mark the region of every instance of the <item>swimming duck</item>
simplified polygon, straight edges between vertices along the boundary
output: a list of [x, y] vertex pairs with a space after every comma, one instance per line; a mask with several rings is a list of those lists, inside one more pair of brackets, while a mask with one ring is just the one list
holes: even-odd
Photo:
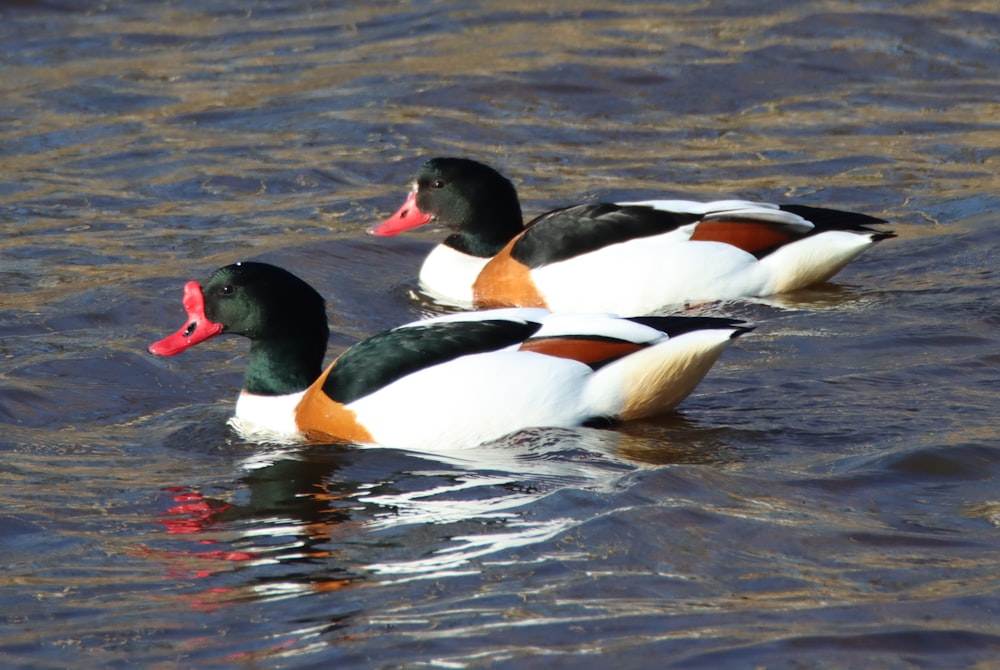
[[460, 158], [433, 158], [420, 167], [406, 201], [393, 215], [367, 232], [380, 236], [391, 236], [433, 221], [451, 232], [426, 258], [419, 275], [423, 290], [440, 301], [481, 308], [508, 306], [542, 307], [555, 311], [605, 311], [623, 314], [647, 314], [687, 303], [759, 297], [791, 291], [826, 281], [867, 248], [895, 235], [868, 227], [886, 221], [863, 214], [792, 204], [778, 205], [737, 200], [706, 202], [671, 200], [581, 204], [546, 212], [525, 225], [515, 187], [496, 170], [472, 160]]
[[235, 411], [235, 426], [247, 436], [372, 443], [431, 451], [446, 451], [474, 446], [527, 427], [598, 425], [666, 414], [690, 394], [732, 340], [751, 329], [739, 320], [705, 317], [653, 317], [623, 318], [599, 314], [553, 314], [540, 308], [515, 308], [452, 314], [410, 323], [369, 337], [344, 351], [325, 371], [320, 371], [329, 333], [323, 298], [305, 282], [286, 270], [265, 263], [243, 262], [217, 269], [203, 285], [190, 281], [184, 288], [185, 323], [176, 333], [148, 347], [151, 353], [169, 357], [220, 334], [243, 335], [251, 340], [250, 354]]

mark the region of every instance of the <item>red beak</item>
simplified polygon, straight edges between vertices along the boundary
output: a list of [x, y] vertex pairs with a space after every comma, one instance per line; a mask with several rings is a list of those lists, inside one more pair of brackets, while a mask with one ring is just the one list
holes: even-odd
[[421, 212], [416, 204], [416, 191], [412, 191], [407, 197], [402, 206], [391, 216], [381, 223], [368, 229], [367, 233], [378, 236], [392, 236], [428, 223], [432, 219], [432, 215]]
[[187, 313], [187, 321], [177, 332], [149, 346], [150, 353], [167, 356], [171, 356], [179, 353], [222, 332], [223, 326], [209, 320], [205, 314], [205, 305], [203, 292], [197, 282], [191, 281], [186, 284], [184, 290], [183, 305]]

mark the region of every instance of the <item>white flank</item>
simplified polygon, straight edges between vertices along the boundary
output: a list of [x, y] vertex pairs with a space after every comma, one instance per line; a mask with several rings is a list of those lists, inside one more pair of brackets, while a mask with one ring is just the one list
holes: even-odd
[[[598, 415], [629, 420], [656, 416], [672, 409], [693, 391], [731, 341], [735, 328], [700, 330], [667, 339], [662, 333], [641, 325], [599, 315], [554, 315], [545, 326], [551, 334], [604, 334], [640, 341], [663, 340], [596, 371], [575, 360], [510, 349], [468, 356], [418, 371], [348, 405], [377, 443], [438, 453], [475, 447], [480, 444], [528, 427], [572, 427]], [[589, 327], [572, 330], [568, 327], [573, 323]]]
[[467, 356], [411, 374], [381, 389], [377, 392], [347, 405], [380, 444], [437, 452], [474, 447], [481, 443], [523, 428], [550, 426], [569, 427], [577, 425], [590, 417], [580, 398], [584, 381], [591, 373], [590, 367], [576, 361], [533, 353], [508, 350]]
[[665, 307], [703, 300], [725, 300], [761, 294], [767, 284], [767, 276], [754, 256], [728, 244], [703, 241], [689, 242], [690, 225], [666, 234], [627, 241], [534, 270], [531, 277], [551, 309], [558, 312], [605, 311], [629, 316], [653, 313]]
[[[627, 315], [650, 314], [692, 302], [759, 297], [800, 289], [829, 279], [872, 243], [870, 233], [851, 231], [829, 231], [786, 245], [759, 261], [752, 255], [724, 242], [690, 241], [697, 224], [693, 223], [664, 234], [627, 241], [533, 270], [531, 276], [548, 306], [556, 312], [610, 312]], [[472, 257], [440, 244], [427, 256], [420, 273], [421, 287], [438, 301], [465, 308], [471, 306], [473, 282], [489, 260]], [[776, 204], [736, 200], [703, 202], [683, 200], [647, 200], [617, 203], [696, 215], [707, 221], [733, 219], [755, 220], [778, 224], [800, 233], [812, 231], [816, 226], [798, 214], [781, 210]]]

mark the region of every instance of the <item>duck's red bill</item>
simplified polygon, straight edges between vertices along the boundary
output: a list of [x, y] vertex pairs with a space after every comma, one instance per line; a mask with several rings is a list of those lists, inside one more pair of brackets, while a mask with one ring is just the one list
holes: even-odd
[[392, 236], [428, 223], [433, 217], [429, 214], [420, 211], [416, 203], [416, 191], [412, 191], [403, 204], [394, 214], [381, 223], [368, 229], [368, 233], [377, 236]]
[[178, 354], [195, 345], [221, 333], [223, 329], [222, 325], [210, 321], [205, 314], [205, 304], [203, 292], [197, 282], [191, 281], [186, 284], [184, 290], [183, 305], [187, 313], [186, 323], [175, 333], [149, 346], [150, 353], [167, 356]]

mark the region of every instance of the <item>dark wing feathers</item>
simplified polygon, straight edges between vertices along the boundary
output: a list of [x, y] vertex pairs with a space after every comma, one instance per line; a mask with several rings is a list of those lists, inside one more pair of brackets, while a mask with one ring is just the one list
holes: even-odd
[[648, 206], [605, 203], [594, 203], [569, 207], [548, 212], [529, 222], [525, 231], [515, 243], [510, 254], [515, 260], [532, 269], [564, 260], [614, 244], [638, 238], [662, 234], [695, 221], [700, 217], [694, 214], [660, 211]]
[[346, 404], [365, 396], [411, 373], [467, 355], [497, 350], [522, 341], [540, 328], [540, 323], [494, 320], [445, 322], [395, 329], [381, 333], [362, 341], [345, 351], [335, 362], [323, 386], [323, 391], [334, 401]]
[[832, 230], [849, 230], [871, 232], [879, 232], [867, 226], [875, 224], [884, 224], [888, 221], [860, 213], [794, 204], [784, 204], [779, 206], [781, 210], [797, 215], [813, 223], [816, 233]]
[[738, 331], [734, 333], [734, 337], [753, 330], [752, 326], [747, 326], [745, 321], [721, 317], [669, 316], [642, 316], [638, 317], [631, 317], [627, 320], [657, 329], [671, 337], [698, 330], [734, 328]]
[[[601, 202], [568, 207], [551, 211], [540, 216], [528, 223], [524, 232], [516, 241], [511, 250], [511, 258], [532, 269], [572, 258], [617, 243], [666, 233], [701, 219], [700, 215], [683, 212], [668, 212], [644, 205], [622, 205]], [[781, 210], [800, 216], [814, 224], [814, 230], [806, 235], [832, 230], [846, 230], [876, 233], [880, 240], [894, 235], [871, 229], [870, 225], [887, 223], [882, 219], [860, 213], [792, 204], [779, 205]], [[732, 222], [762, 223], [752, 217], [730, 216], [720, 213], [713, 216]], [[770, 249], [755, 252], [758, 257], [766, 254]]]
[[[627, 341], [593, 335], [569, 335], [557, 337], [528, 339], [542, 327], [538, 322], [522, 322], [503, 319], [482, 320], [433, 323], [389, 330], [362, 341], [345, 351], [335, 362], [323, 386], [324, 393], [333, 401], [347, 404], [372, 393], [411, 373], [467, 355], [495, 351], [524, 341], [523, 350], [575, 359], [597, 368], [645, 346]], [[652, 327], [671, 336], [708, 328], [735, 328], [734, 337], [753, 329], [739, 320], [717, 317], [652, 316], [629, 318], [634, 322]]]

